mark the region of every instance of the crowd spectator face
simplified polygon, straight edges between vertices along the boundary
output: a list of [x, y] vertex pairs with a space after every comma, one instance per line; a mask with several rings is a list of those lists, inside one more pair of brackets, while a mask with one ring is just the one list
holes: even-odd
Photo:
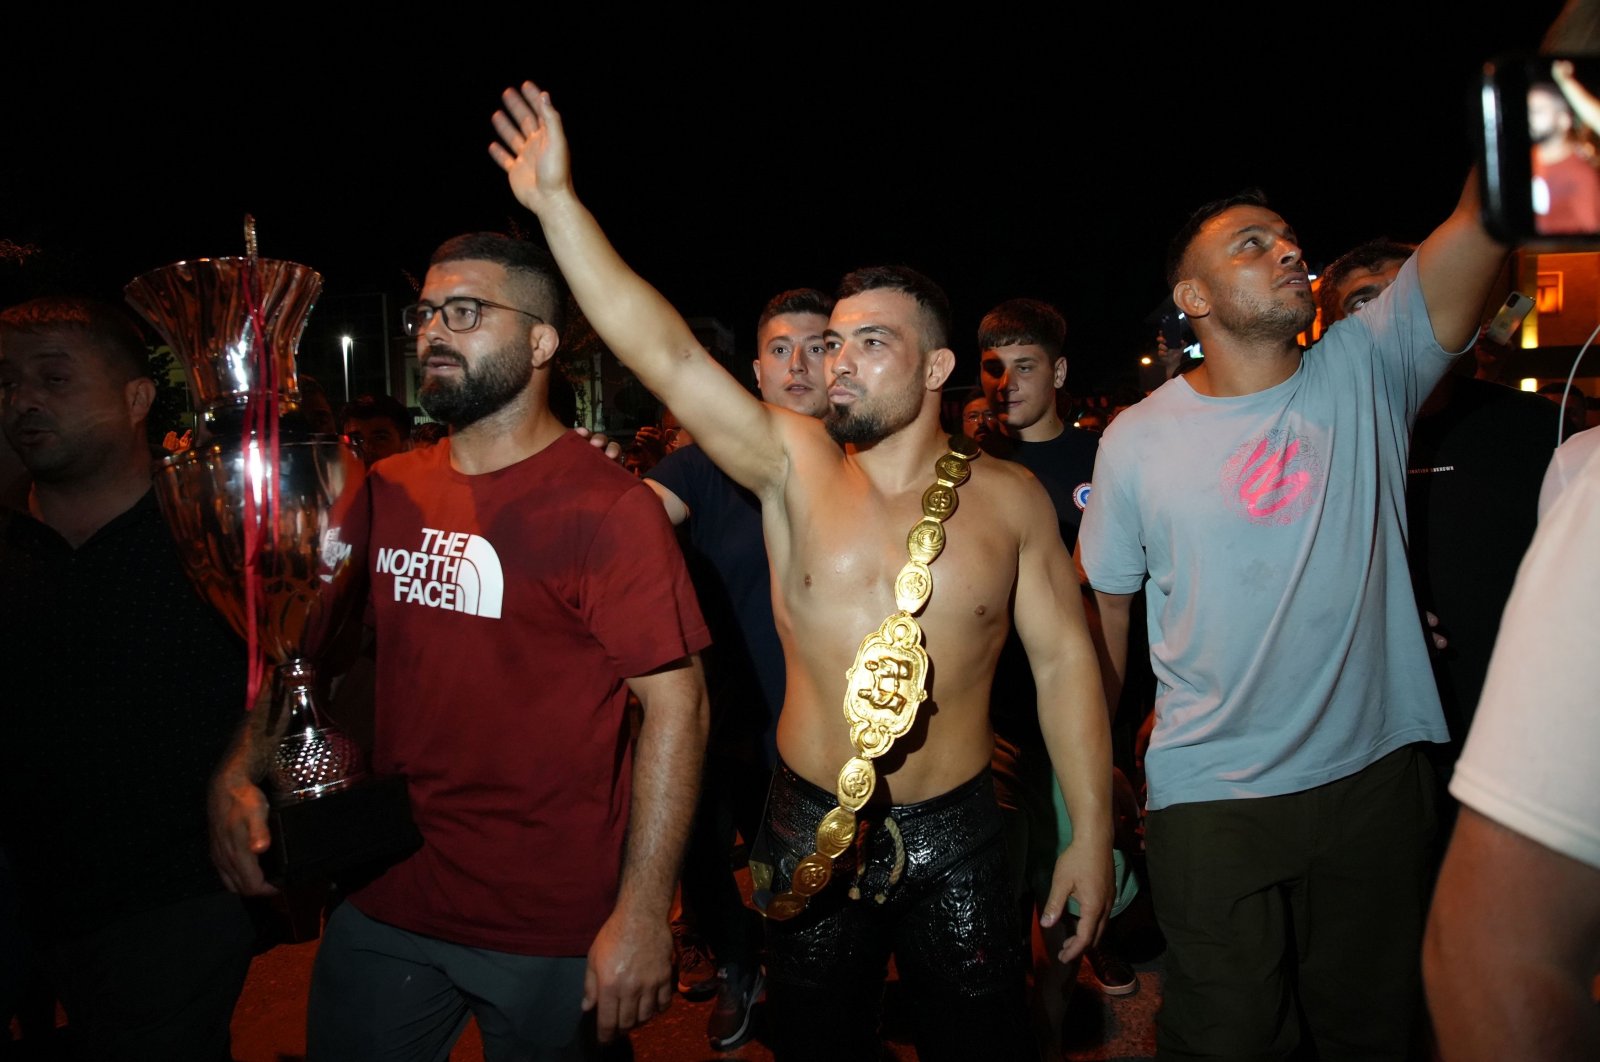
[[1536, 145], [1546, 145], [1559, 144], [1567, 140], [1571, 134], [1574, 120], [1571, 109], [1555, 86], [1532, 86], [1528, 93], [1528, 124], [1530, 141]]
[[809, 417], [821, 417], [828, 409], [827, 378], [824, 368], [826, 352], [825, 334], [829, 321], [825, 315], [805, 313], [787, 313], [773, 316], [761, 326], [758, 341], [759, 355], [754, 364], [758, 387], [763, 401]]
[[981, 395], [969, 399], [963, 408], [961, 430], [964, 434], [981, 443], [991, 434], [995, 427], [996, 419], [987, 399]]
[[6, 329], [0, 336], [0, 409], [6, 438], [36, 482], [60, 484], [91, 481], [113, 456], [143, 445], [143, 424], [154, 396], [154, 383], [146, 376], [129, 371], [120, 357], [93, 334], [73, 327], [32, 332]]
[[1394, 282], [1405, 260], [1394, 260], [1381, 265], [1355, 271], [1343, 278], [1323, 304], [1332, 308], [1335, 314], [1331, 320], [1325, 321], [1324, 327], [1349, 316], [1374, 299], [1384, 290]]
[[1037, 423], [1053, 410], [1057, 391], [1065, 382], [1067, 363], [1064, 357], [1052, 359], [1046, 349], [1036, 344], [1017, 344], [984, 351], [980, 363], [982, 388], [989, 407], [999, 425], [1009, 433], [1014, 434]]
[[1188, 315], [1199, 333], [1219, 331], [1246, 341], [1291, 341], [1315, 320], [1316, 308], [1307, 272], [1295, 233], [1280, 216], [1266, 207], [1239, 205], [1228, 208], [1201, 224], [1184, 253], [1174, 289], [1174, 302]]
[[408, 438], [399, 426], [386, 417], [352, 417], [345, 420], [344, 432], [359, 449], [365, 462], [370, 466], [374, 462], [406, 450]]

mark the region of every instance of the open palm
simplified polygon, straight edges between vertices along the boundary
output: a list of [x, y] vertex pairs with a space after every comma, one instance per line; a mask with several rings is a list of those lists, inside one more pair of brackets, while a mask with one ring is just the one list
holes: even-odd
[[512, 190], [518, 201], [535, 213], [556, 194], [570, 189], [571, 183], [567, 144], [560, 117], [551, 104], [548, 93], [543, 92], [530, 80], [516, 88], [508, 88], [502, 94], [503, 108], [495, 112], [492, 121], [500, 140], [490, 145], [490, 154], [507, 174]]

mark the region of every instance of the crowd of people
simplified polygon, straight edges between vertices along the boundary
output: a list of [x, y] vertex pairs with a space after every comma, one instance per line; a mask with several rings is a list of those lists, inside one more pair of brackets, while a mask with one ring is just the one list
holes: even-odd
[[[935, 280], [898, 264], [852, 270], [831, 294], [805, 287], [778, 292], [760, 313], [750, 379], [736, 379], [703, 349], [678, 311], [623, 261], [573, 189], [566, 133], [548, 93], [527, 82], [504, 93], [491, 154], [543, 238], [467, 233], [439, 246], [402, 325], [415, 342], [429, 432], [394, 398], [362, 395], [339, 411], [304, 377], [295, 400], [308, 431], [346, 436], [367, 465], [362, 505], [344, 544], [365, 554], [364, 644], [333, 700], [362, 707], [373, 772], [405, 777], [421, 847], [327, 890], [307, 1008], [310, 1060], [442, 1059], [474, 1018], [491, 1059], [591, 1059], [684, 996], [715, 999], [705, 1032], [718, 1051], [749, 1038], [758, 999], [776, 1058], [876, 1060], [888, 963], [901, 979], [919, 1059], [1054, 1058], [1079, 962], [1108, 995], [1139, 989], [1115, 930], [1131, 904], [1149, 904], [1163, 939], [1160, 1059], [1580, 1058], [1600, 1047], [1591, 983], [1600, 951], [1600, 715], [1583, 666], [1598, 631], [1584, 549], [1600, 528], [1600, 432], [1557, 442], [1559, 413], [1546, 401], [1473, 376], [1488, 301], [1509, 250], [1485, 232], [1473, 179], [1444, 221], [1416, 246], [1383, 241], [1351, 250], [1314, 285], [1294, 229], [1256, 192], [1204, 204], [1172, 239], [1165, 278], [1205, 357], [1089, 430], [1063, 416], [1068, 322], [1049, 304], [1019, 297], [996, 306], [978, 323], [978, 380], [959, 380], [949, 300]], [[246, 647], [189, 584], [153, 494], [146, 345], [122, 310], [76, 295], [36, 299], [0, 312], [0, 410], [29, 486], [0, 520], [0, 619], [0, 1010], [30, 1016], [60, 1000], [80, 1057], [222, 1060], [251, 956], [268, 944], [261, 902], [281, 892], [259, 859], [275, 843], [261, 771], [275, 739], [245, 707]], [[574, 430], [558, 362], [572, 306], [673, 417], [628, 449]]]

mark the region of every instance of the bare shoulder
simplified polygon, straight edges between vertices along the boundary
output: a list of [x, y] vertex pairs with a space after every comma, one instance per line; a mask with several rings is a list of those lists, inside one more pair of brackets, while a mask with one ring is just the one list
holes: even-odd
[[1018, 463], [990, 456], [985, 456], [971, 463], [972, 475], [964, 490], [968, 500], [1024, 537], [1030, 529], [1043, 529], [1058, 537], [1054, 508], [1044, 487], [1032, 472]]

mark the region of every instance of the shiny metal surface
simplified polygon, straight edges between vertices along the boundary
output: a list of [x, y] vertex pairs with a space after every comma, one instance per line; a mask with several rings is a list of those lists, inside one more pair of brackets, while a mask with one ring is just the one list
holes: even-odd
[[[286, 408], [295, 408], [299, 395], [295, 361], [298, 342], [323, 284], [320, 274], [302, 264], [281, 260], [228, 257], [172, 263], [137, 277], [124, 288], [127, 300], [155, 327], [185, 366], [195, 406], [211, 421], [243, 406], [269, 389], [260, 352], [271, 350], [279, 392]], [[250, 312], [252, 301], [258, 306], [265, 333], [260, 335]]]
[[[307, 799], [351, 785], [366, 776], [361, 749], [323, 719], [316, 705], [313, 660], [321, 655], [347, 618], [365, 573], [364, 513], [356, 514], [366, 470], [353, 449], [339, 437], [286, 432], [269, 437], [247, 433], [245, 411], [276, 400], [281, 413], [294, 410], [298, 397], [296, 346], [323, 283], [319, 274], [299, 263], [250, 257], [206, 259], [175, 263], [139, 276], [125, 287], [126, 298], [156, 328], [185, 365], [194, 401], [212, 431], [208, 442], [161, 461], [155, 478], [158, 499], [191, 581], [243, 639], [253, 637], [261, 657], [275, 665], [268, 732], [281, 735], [270, 770], [274, 800], [280, 804]], [[252, 537], [261, 542], [255, 556], [245, 555]], [[260, 524], [246, 528], [246, 513], [252, 511]], [[353, 514], [363, 516], [360, 528], [348, 525]], [[246, 598], [247, 568], [255, 599]]]
[[[365, 775], [360, 752], [345, 736], [326, 724], [315, 704], [309, 661], [320, 656], [347, 618], [365, 574], [364, 529], [348, 525], [361, 499], [365, 470], [352, 448], [336, 436], [281, 442], [272, 479], [260, 447], [234, 438], [166, 458], [159, 466], [156, 479], [158, 499], [191, 581], [242, 638], [249, 635], [245, 588], [244, 497], [253, 494], [265, 526], [254, 567], [260, 578], [255, 608], [257, 641], [266, 660], [279, 665], [270, 731], [285, 733], [275, 755], [272, 786], [279, 801], [304, 799], [350, 784]], [[276, 486], [277, 520], [272, 522], [268, 483]]]

